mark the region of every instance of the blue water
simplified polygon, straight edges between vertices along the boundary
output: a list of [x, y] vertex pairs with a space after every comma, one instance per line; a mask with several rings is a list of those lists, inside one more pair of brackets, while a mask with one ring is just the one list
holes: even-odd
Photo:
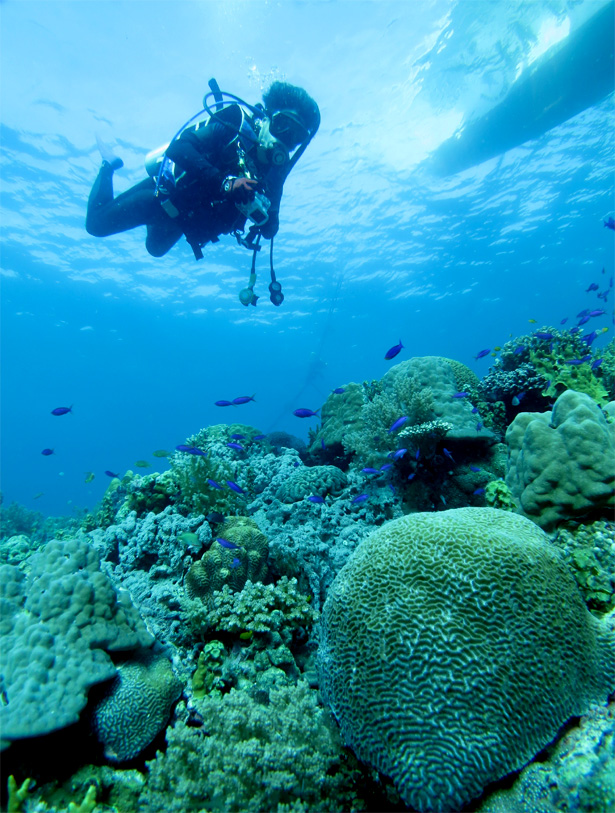
[[[456, 175], [435, 178], [422, 164], [463, 123], [504, 99], [514, 79], [559, 38], [571, 35], [603, 2], [402, 1], [398, 2], [145, 2], [6, 2], [2, 4], [2, 489], [5, 497], [54, 516], [97, 503], [109, 482], [103, 471], [125, 472], [140, 458], [162, 467], [151, 451], [175, 446], [206, 425], [239, 421], [268, 432], [279, 428], [306, 438], [310, 422], [293, 417], [295, 407], [318, 408], [336, 385], [381, 377], [390, 365], [383, 353], [401, 338], [405, 347], [397, 360], [430, 354], [454, 357], [485, 375], [492, 357], [474, 361], [477, 352], [602, 303], [585, 291], [592, 281], [604, 286], [613, 271], [613, 231], [603, 227], [603, 218], [613, 213], [613, 95], [531, 141]], [[226, 236], [197, 263], [183, 240], [165, 258], [152, 259], [143, 248], [144, 229], [105, 239], [90, 238], [83, 226], [87, 196], [99, 164], [94, 133], [113, 145], [126, 164], [115, 176], [118, 193], [142, 178], [145, 153], [164, 142], [198, 110], [212, 75], [224, 89], [255, 103], [273, 79], [302, 85], [321, 106], [322, 127], [286, 183], [274, 264], [286, 298], [280, 309], [269, 303], [267, 257], [259, 257], [258, 307], [243, 308], [236, 295], [247, 282], [251, 255]], [[214, 407], [214, 400], [255, 394], [255, 401], [231, 411]], [[54, 418], [52, 408], [72, 405], [73, 414]], [[613, 328], [609, 315], [592, 325]], [[593, 347], [604, 345], [613, 333], [606, 332]]]

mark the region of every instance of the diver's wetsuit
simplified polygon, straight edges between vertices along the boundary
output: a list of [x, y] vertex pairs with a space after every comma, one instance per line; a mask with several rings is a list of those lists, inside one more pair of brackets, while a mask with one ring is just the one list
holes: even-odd
[[[148, 177], [114, 199], [113, 189], [113, 171], [108, 163], [104, 163], [94, 183], [88, 200], [86, 230], [93, 236], [102, 237], [126, 231], [142, 225], [147, 227], [146, 247], [151, 256], [160, 257], [167, 253], [184, 233], [198, 257], [196, 247], [217, 239], [219, 235], [245, 227], [245, 217], [239, 212], [234, 203], [221, 193], [222, 181], [229, 175], [241, 176], [236, 145], [229, 145], [229, 130], [223, 125], [213, 122], [205, 126], [188, 129], [168, 147], [167, 155], [176, 165], [176, 188], [169, 198], [179, 212], [178, 217], [172, 217], [162, 208], [159, 198], [155, 197], [155, 180]], [[277, 231], [279, 207], [286, 173], [283, 167], [260, 168], [259, 178], [263, 191], [271, 202], [268, 221], [259, 229], [265, 238], [272, 238]]]

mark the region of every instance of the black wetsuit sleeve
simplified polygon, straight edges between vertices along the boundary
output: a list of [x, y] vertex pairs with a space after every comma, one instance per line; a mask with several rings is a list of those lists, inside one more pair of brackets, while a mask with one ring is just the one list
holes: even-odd
[[203, 194], [212, 200], [220, 198], [221, 194], [220, 188], [226, 173], [214, 164], [216, 156], [220, 154], [220, 133], [215, 131], [219, 128], [212, 127], [208, 133], [190, 130], [186, 131], [176, 140], [169, 145], [166, 155], [176, 164], [178, 168], [186, 173], [186, 179], [188, 183], [197, 181]]

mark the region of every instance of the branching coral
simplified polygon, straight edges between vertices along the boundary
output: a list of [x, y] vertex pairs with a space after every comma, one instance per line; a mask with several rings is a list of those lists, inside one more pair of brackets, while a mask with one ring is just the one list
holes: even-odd
[[223, 810], [229, 813], [249, 813], [324, 810], [333, 812], [356, 809], [346, 784], [347, 778], [342, 765], [341, 745], [336, 730], [329, 724], [327, 716], [317, 703], [316, 692], [302, 682], [295, 686], [272, 688], [263, 705], [245, 692], [234, 690], [222, 696], [210, 694], [195, 704], [206, 723], [207, 735], [178, 721], [167, 733], [168, 748], [148, 764], [149, 776], [146, 789], [141, 798], [142, 810], [151, 813], [183, 813], [188, 810]]
[[318, 617], [318, 613], [314, 611], [307, 596], [298, 591], [296, 578], [289, 579], [284, 575], [276, 585], [265, 585], [248, 581], [240, 593], [233, 593], [226, 584], [221, 591], [213, 592], [213, 607], [207, 615], [207, 624], [217, 630], [237, 633], [244, 631], [259, 632], [278, 631], [283, 627], [311, 626]]

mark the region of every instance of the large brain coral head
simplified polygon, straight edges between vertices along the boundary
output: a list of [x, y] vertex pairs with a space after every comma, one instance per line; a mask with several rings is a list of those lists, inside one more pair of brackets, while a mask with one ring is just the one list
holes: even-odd
[[615, 649], [612, 629], [588, 613], [571, 573], [544, 533], [531, 521], [514, 513], [488, 508], [464, 508], [435, 513], [412, 514], [390, 522], [368, 535], [335, 579], [323, 609], [319, 666], [321, 689], [339, 722], [345, 739], [359, 758], [392, 777], [405, 803], [420, 811], [454, 811], [479, 794], [487, 784], [524, 765], [553, 738], [566, 719], [584, 713], [592, 702], [603, 702], [615, 685]]

